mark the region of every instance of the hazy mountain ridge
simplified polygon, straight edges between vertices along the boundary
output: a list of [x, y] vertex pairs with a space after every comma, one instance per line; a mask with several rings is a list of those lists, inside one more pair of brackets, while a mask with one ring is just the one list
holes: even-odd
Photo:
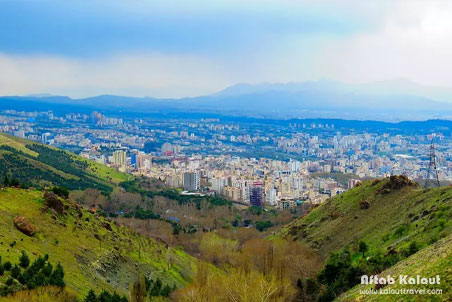
[[110, 95], [103, 95], [80, 99], [74, 99], [63, 96], [48, 96], [44, 95], [20, 97], [16, 96], [0, 98], [0, 109], [14, 109], [14, 105], [24, 108], [36, 108], [38, 102], [44, 110], [53, 110], [63, 105], [71, 107], [75, 109], [121, 111], [142, 113], [163, 112], [194, 112], [261, 117], [286, 118], [331, 118], [393, 120], [419, 120], [431, 118], [450, 118], [449, 110], [452, 111], [452, 104], [444, 101], [451, 100], [452, 92], [446, 88], [425, 87], [404, 80], [351, 85], [325, 80], [298, 83], [242, 84], [234, 85], [211, 95], [188, 98], [175, 99], [171, 98], [163, 99], [148, 97], [134, 97]]

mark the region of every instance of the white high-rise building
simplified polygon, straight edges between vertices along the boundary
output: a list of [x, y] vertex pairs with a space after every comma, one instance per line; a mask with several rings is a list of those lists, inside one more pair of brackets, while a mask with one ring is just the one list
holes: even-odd
[[218, 194], [223, 194], [224, 187], [226, 186], [226, 179], [222, 178], [213, 178], [209, 181], [211, 182], [212, 190], [214, 191]]
[[113, 163], [118, 167], [120, 171], [124, 172], [126, 171], [127, 163], [127, 157], [125, 152], [121, 150], [118, 150], [113, 153]]
[[265, 198], [267, 206], [268, 205], [275, 206], [277, 203], [277, 192], [275, 188], [270, 188], [266, 190], [266, 194]]

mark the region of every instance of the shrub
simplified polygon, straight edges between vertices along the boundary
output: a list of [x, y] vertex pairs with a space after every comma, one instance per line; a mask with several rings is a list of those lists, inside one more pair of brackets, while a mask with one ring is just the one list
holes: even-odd
[[325, 285], [327, 289], [320, 299], [322, 301], [332, 301], [331, 298], [337, 296], [359, 283], [361, 275], [365, 273], [360, 267], [356, 267], [352, 265], [350, 253], [347, 249], [340, 252], [332, 254], [323, 270], [318, 274], [318, 281]]
[[407, 249], [406, 254], [407, 257], [415, 253], [419, 250], [419, 248], [416, 242], [414, 241], [412, 242], [411, 242]]
[[364, 258], [365, 257], [365, 253], [368, 251], [368, 247], [366, 243], [362, 241], [360, 241], [359, 244], [359, 252], [362, 253], [362, 257]]
[[52, 188], [52, 192], [59, 196], [64, 198], [68, 198], [69, 194], [69, 190], [67, 188], [60, 186], [56, 187], [54, 187]]

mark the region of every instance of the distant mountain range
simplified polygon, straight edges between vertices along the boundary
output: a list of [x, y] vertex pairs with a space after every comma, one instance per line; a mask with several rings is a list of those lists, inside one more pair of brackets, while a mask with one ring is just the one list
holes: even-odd
[[278, 84], [265, 83], [256, 85], [244, 84], [238, 84], [211, 95], [190, 98], [172, 99], [160, 99], [149, 97], [144, 98], [110, 95], [103, 95], [81, 99], [73, 99], [66, 96], [57, 96], [46, 94], [37, 94], [25, 96], [18, 96], [0, 97], [0, 109], [33, 110], [50, 110], [66, 112], [98, 110], [114, 113], [126, 112], [143, 114], [160, 113], [164, 114], [185, 112], [190, 113], [203, 113], [264, 118], [321, 118], [366, 119], [391, 121], [410, 120], [422, 120], [434, 118], [452, 119], [452, 90], [447, 88], [427, 87], [404, 80], [389, 81], [366, 84], [352, 85], [326, 80], [305, 82]]

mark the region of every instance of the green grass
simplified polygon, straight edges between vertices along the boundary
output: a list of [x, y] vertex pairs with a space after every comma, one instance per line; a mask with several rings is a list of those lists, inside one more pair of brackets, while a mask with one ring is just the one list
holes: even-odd
[[38, 153], [26, 148], [26, 144], [27, 142], [26, 140], [10, 136], [6, 134], [0, 133], [0, 145], [5, 145], [21, 151], [34, 157], [38, 157]]
[[[167, 249], [161, 244], [141, 236], [127, 228], [120, 227], [102, 218], [83, 210], [80, 219], [74, 206], [69, 205], [68, 214], [58, 216], [55, 221], [50, 213], [42, 211], [43, 205], [43, 192], [35, 190], [29, 190], [8, 188], [0, 190], [0, 254], [4, 261], [10, 261], [17, 264], [21, 249], [25, 250], [33, 260], [39, 255], [49, 254], [52, 263], [61, 263], [65, 270], [65, 278], [68, 290], [81, 297], [85, 295], [90, 288], [98, 292], [103, 288], [123, 294], [127, 294], [129, 283], [134, 281], [139, 270], [152, 278], [159, 278], [166, 284], [182, 286], [191, 280], [196, 267], [197, 260], [179, 250], [171, 248]], [[13, 223], [13, 218], [18, 215], [23, 215], [38, 229], [34, 237], [28, 237], [16, 229]], [[111, 225], [112, 232], [105, 227], [107, 223]], [[5, 281], [0, 276], [0, 284]], [[170, 258], [173, 265], [167, 264]], [[14, 241], [15, 245], [11, 246]]]
[[438, 285], [404, 285], [397, 282], [393, 285], [388, 285], [382, 289], [384, 290], [410, 288], [417, 289], [441, 289], [443, 294], [437, 295], [384, 295], [380, 294], [370, 295], [361, 294], [359, 290], [367, 290], [375, 287], [375, 285], [359, 285], [341, 295], [336, 301], [344, 302], [361, 301], [377, 302], [381, 301], [383, 302], [392, 301], [396, 302], [401, 301], [452, 301], [452, 235], [447, 237], [418, 252], [410, 257], [398, 263], [389, 269], [379, 274], [381, 276], [385, 276], [390, 275], [396, 279], [401, 275], [428, 277], [440, 276], [441, 283]]
[[[406, 248], [413, 240], [422, 248], [447, 235], [452, 233], [452, 187], [445, 187], [433, 189], [423, 189], [418, 186], [408, 186], [398, 189], [393, 189], [385, 193], [381, 192], [390, 179], [386, 179], [376, 183], [367, 180], [362, 185], [333, 198], [315, 209], [308, 215], [291, 223], [282, 230], [281, 235], [285, 237], [290, 237], [307, 243], [318, 252], [322, 258], [328, 257], [329, 253], [348, 245], [356, 245], [358, 241], [363, 240], [370, 246], [370, 254], [380, 249], [383, 253], [393, 246], [397, 248]], [[360, 209], [360, 201], [370, 203], [370, 209]]]
[[102, 164], [83, 158], [79, 157], [77, 157], [79, 160], [87, 162], [89, 166], [88, 167], [88, 171], [92, 174], [99, 178], [110, 182], [114, 184], [118, 184], [121, 182], [130, 180], [134, 177], [125, 173], [121, 172]]

